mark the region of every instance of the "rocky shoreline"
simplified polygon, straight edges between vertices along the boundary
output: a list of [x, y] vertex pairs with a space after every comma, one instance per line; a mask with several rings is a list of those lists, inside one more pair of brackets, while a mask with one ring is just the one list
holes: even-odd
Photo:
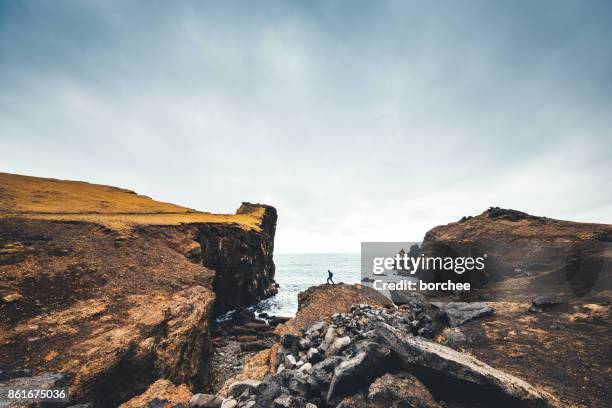
[[[414, 294], [410, 302], [398, 308], [391, 305], [384, 307], [373, 307], [367, 304], [353, 305], [348, 313], [333, 313], [330, 323], [316, 321], [299, 330], [299, 334], [287, 333], [281, 336], [274, 352], [270, 354], [269, 371], [261, 380], [249, 379], [230, 383], [225, 395], [196, 394], [191, 399], [189, 407], [303, 408], [322, 407], [386, 407], [397, 406], [436, 407], [471, 407], [475, 403], [487, 403], [502, 407], [550, 407], [561, 406], [554, 397], [514, 376], [491, 367], [471, 356], [455, 350], [462, 333], [457, 329], [450, 330], [450, 315], [461, 318], [455, 326], [491, 313], [487, 305], [449, 303], [444, 309], [430, 303], [421, 295]], [[438, 337], [446, 330], [442, 345], [417, 333]]]

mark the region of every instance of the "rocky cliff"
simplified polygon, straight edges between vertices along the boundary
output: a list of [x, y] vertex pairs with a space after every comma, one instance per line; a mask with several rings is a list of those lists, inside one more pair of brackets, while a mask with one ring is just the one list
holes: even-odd
[[[480, 406], [513, 407], [553, 407], [562, 406], [557, 398], [540, 388], [497, 368], [490, 366], [473, 356], [439, 343], [444, 340], [440, 336], [434, 341], [413, 332], [414, 325], [431, 325], [432, 321], [426, 310], [436, 307], [428, 302], [423, 295], [413, 294], [411, 302], [397, 309], [384, 296], [372, 289], [358, 285], [340, 285], [315, 286], [300, 294], [300, 305], [296, 318], [276, 330], [282, 334], [279, 342], [268, 351], [262, 351], [246, 363], [243, 371], [237, 378], [230, 380], [220, 393], [229, 399], [228, 406], [261, 408], [274, 407], [295, 407], [299, 408], [324, 407], [400, 407], [407, 406], [437, 408], [445, 407], [464, 408]], [[458, 303], [444, 308], [443, 314], [456, 314]], [[478, 315], [471, 314], [462, 324], [471, 319], [477, 319]]]
[[48, 371], [61, 373], [70, 387], [73, 401], [92, 401], [95, 407], [115, 406], [141, 392], [160, 378], [188, 385], [193, 392], [205, 388], [208, 378], [210, 351], [209, 318], [217, 311], [250, 304], [274, 292], [273, 242], [277, 215], [274, 207], [244, 203], [235, 215], [210, 214], [156, 201], [127, 190], [85, 183], [22, 176], [0, 173], [0, 377], [10, 378], [14, 369], [31, 368], [33, 375]]
[[448, 279], [470, 281], [476, 287], [513, 278], [534, 277], [532, 288], [540, 290], [544, 286], [565, 286], [579, 296], [605, 291], [612, 286], [612, 277], [610, 273], [612, 262], [612, 225], [571, 222], [530, 215], [519, 211], [496, 208], [489, 209], [476, 217], [464, 217], [460, 221], [433, 228], [425, 236], [422, 249], [427, 255], [447, 257], [486, 256], [486, 268], [481, 272], [475, 271], [459, 276], [453, 272], [437, 271], [427, 278], [443, 282]]
[[238, 226], [224, 224], [212, 223], [198, 225], [198, 239], [201, 249], [202, 264], [206, 267], [216, 271], [213, 288], [218, 297], [216, 308], [217, 313], [254, 303], [264, 297], [269, 297], [277, 292], [274, 280], [275, 267], [272, 259], [277, 216], [276, 211], [273, 207], [243, 203], [236, 214], [247, 215], [261, 212], [261, 218], [260, 229], [256, 231], [243, 229]]

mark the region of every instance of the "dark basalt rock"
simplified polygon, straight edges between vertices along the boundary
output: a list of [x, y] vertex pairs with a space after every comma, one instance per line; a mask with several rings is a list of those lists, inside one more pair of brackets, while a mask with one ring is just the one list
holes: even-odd
[[372, 380], [394, 366], [394, 362], [390, 350], [375, 343], [366, 341], [356, 346], [356, 349], [360, 350], [356, 355], [342, 362], [335, 368], [333, 376], [326, 399], [328, 403], [340, 397], [352, 394], [359, 389], [370, 384]]
[[[492, 406], [506, 408], [537, 408], [558, 407], [556, 399], [518, 378], [489, 366], [478, 359], [413, 334], [412, 316], [420, 316], [419, 312], [434, 307], [419, 296], [414, 296], [399, 310], [372, 307], [365, 304], [352, 306], [349, 313], [338, 313], [332, 316], [332, 322], [329, 326], [322, 322], [311, 323], [301, 331], [301, 336], [286, 335], [281, 338], [281, 347], [278, 354], [284, 357], [276, 375], [267, 375], [257, 387], [237, 397], [240, 407], [290, 407], [311, 408], [310, 403], [320, 407], [370, 408], [405, 407], [441, 408], [440, 400], [452, 407]], [[326, 357], [320, 362], [313, 361], [301, 345], [318, 343], [327, 351]], [[459, 342], [466, 339], [459, 329], [449, 331], [447, 339]], [[342, 339], [349, 340], [344, 347], [333, 348], [332, 345]], [[236, 388], [240, 383], [230, 385], [230, 395], [237, 394]], [[296, 344], [300, 354], [292, 355], [286, 348], [295, 348]]]
[[547, 294], [548, 295], [544, 295], [538, 296], [532, 300], [532, 305], [529, 309], [530, 312], [540, 312], [548, 308], [561, 304], [563, 301], [559, 296]]
[[402, 373], [397, 375], [386, 374], [376, 379], [369, 387], [367, 397], [370, 407], [375, 408], [400, 407], [433, 408], [442, 408], [436, 402], [431, 394], [424, 384], [415, 377], [407, 373]]
[[278, 289], [274, 281], [275, 267], [272, 259], [277, 216], [276, 208], [270, 206], [255, 204], [243, 203], [236, 214], [244, 214], [264, 208], [264, 214], [261, 231], [248, 231], [230, 224], [201, 224], [198, 229], [198, 238], [201, 248], [202, 264], [216, 272], [213, 288], [217, 296], [215, 307], [215, 313], [220, 314], [232, 309], [250, 305], [261, 299], [277, 294]]
[[556, 407], [557, 403], [553, 398], [524, 381], [509, 374], [489, 366], [477, 359], [449, 348], [418, 337], [406, 336], [385, 323], [380, 322], [372, 332], [372, 337], [376, 342], [394, 352], [410, 370], [415, 375], [424, 383], [434, 395], [438, 392], [442, 392], [446, 398], [468, 401], [477, 396], [477, 401], [481, 403], [488, 402], [498, 407], [527, 408]]
[[478, 302], [469, 303], [465, 302], [451, 302], [444, 304], [435, 303], [447, 314], [449, 321], [451, 327], [456, 327], [462, 325], [470, 320], [481, 317], [489, 316], [494, 314], [494, 309], [489, 306], [486, 303]]
[[216, 395], [208, 394], [194, 394], [189, 402], [189, 408], [220, 408], [220, 407], [224, 399]]

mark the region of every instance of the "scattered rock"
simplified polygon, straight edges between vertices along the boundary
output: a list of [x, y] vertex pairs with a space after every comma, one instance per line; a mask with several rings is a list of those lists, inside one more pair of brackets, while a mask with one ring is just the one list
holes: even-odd
[[464, 302], [450, 302], [445, 305], [443, 309], [447, 315], [449, 319], [451, 327], [456, 327], [461, 325], [472, 319], [493, 315], [494, 311], [490, 306], [485, 303], [479, 302], [468, 303]]
[[269, 348], [269, 346], [265, 341], [257, 340], [259, 341], [254, 341], [242, 343], [240, 346], [243, 351], [258, 351], [263, 350]]
[[346, 336], [342, 337], [337, 337], [326, 351], [327, 356], [331, 355], [336, 354], [351, 343], [351, 340], [349, 336]]
[[380, 322], [372, 334], [377, 343], [396, 353], [403, 363], [432, 373], [429, 383], [425, 382], [430, 390], [434, 388], [442, 388], [446, 390], [446, 396], [452, 398], [452, 388], [449, 384], [457, 386], [466, 395], [473, 393], [478, 396], [480, 402], [506, 402], [517, 408], [522, 407], [531, 408], [556, 406], [554, 399], [542, 391], [522, 380], [502, 371], [496, 369], [471, 356], [461, 353], [442, 345], [417, 337], [407, 336], [388, 325]]
[[220, 408], [222, 403], [224, 399], [216, 395], [208, 394], [196, 394], [192, 396], [189, 402], [189, 408]]
[[273, 326], [277, 326], [276, 325], [285, 323], [291, 319], [290, 317], [280, 316], [275, 316], [271, 319], [271, 323], [269, 323]]
[[326, 399], [328, 403], [337, 398], [352, 394], [360, 388], [368, 384], [375, 378], [393, 367], [390, 350], [375, 343], [369, 342], [363, 342], [359, 348], [361, 351], [353, 357], [346, 360], [341, 363], [335, 368], [333, 376]]
[[261, 381], [252, 380], [248, 380], [240, 381], [230, 384], [228, 391], [228, 395], [235, 397], [240, 395], [246, 390], [248, 390], [250, 394], [255, 393], [256, 389], [261, 383]]
[[[334, 327], [329, 327], [326, 332], [325, 336], [324, 337], [324, 341], [329, 345], [333, 342], [336, 336], [336, 332]], [[335, 315], [336, 318], [340, 316], [339, 315]], [[332, 316], [332, 320], [334, 317], [335, 316]]]
[[322, 333], [326, 325], [327, 324], [323, 321], [319, 321], [315, 322], [310, 325], [304, 330], [305, 334], [310, 335], [315, 333], [317, 334]]
[[285, 368], [290, 369], [294, 368], [297, 363], [295, 358], [293, 355], [289, 354], [285, 356], [285, 358], [284, 362]]
[[370, 385], [367, 398], [372, 408], [403, 407], [436, 408], [442, 408], [435, 401], [429, 390], [425, 386], [424, 384], [415, 377], [406, 373], [396, 375], [386, 374], [378, 378]]
[[305, 363], [297, 370], [300, 371], [304, 371], [308, 372], [312, 370], [312, 364], [310, 363]]
[[316, 363], [320, 361], [322, 358], [321, 354], [318, 350], [317, 348], [312, 348], [308, 350], [307, 355], [307, 360], [310, 362]]
[[270, 330], [270, 326], [262, 323], [249, 322], [244, 324], [245, 328], [254, 330], [260, 332], [266, 331]]
[[234, 408], [238, 407], [238, 402], [234, 399], [227, 399], [223, 401], [220, 407], [221, 408]]
[[273, 408], [300, 408], [304, 407], [306, 403], [303, 398], [300, 398], [285, 394], [283, 394], [275, 399], [273, 403]]
[[532, 312], [536, 312], [534, 313], [540, 312], [546, 309], [557, 305], [563, 303], [560, 297], [553, 295], [542, 295], [538, 296], [532, 300], [532, 304], [528, 311]]

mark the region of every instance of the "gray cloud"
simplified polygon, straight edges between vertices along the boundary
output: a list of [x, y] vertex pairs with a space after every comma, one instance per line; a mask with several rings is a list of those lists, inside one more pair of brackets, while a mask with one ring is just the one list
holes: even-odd
[[57, 1], [53, 2], [1, 2], [0, 9], [0, 137], [3, 171], [89, 181], [128, 187], [156, 198], [214, 212], [230, 212], [243, 200], [267, 202], [280, 209], [277, 251], [358, 251], [360, 240], [418, 241], [428, 228], [498, 205], [556, 218], [612, 223], [612, 114], [612, 51], [609, 2], [544, 1], [540, 2], [306, 2], [86, 2]]

